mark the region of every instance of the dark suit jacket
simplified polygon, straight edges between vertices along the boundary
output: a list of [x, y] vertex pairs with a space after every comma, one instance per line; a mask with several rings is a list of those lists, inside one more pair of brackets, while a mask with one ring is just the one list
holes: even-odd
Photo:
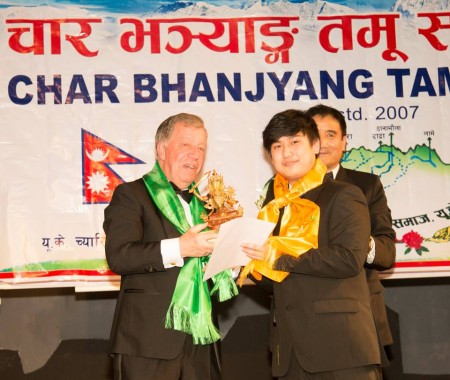
[[[273, 282], [274, 300], [274, 325], [271, 332], [272, 372], [274, 376], [283, 376], [288, 370], [292, 349], [302, 368], [312, 373], [371, 365], [380, 363], [380, 350], [375, 325], [370, 306], [370, 296], [363, 266], [367, 255], [367, 246], [370, 234], [370, 222], [368, 210], [364, 196], [357, 187], [330, 179], [318, 187], [306, 193], [303, 197], [316, 203], [320, 208], [319, 240], [317, 249], [312, 249], [295, 259], [287, 255], [280, 258], [275, 265], [277, 269], [288, 269], [291, 273], [280, 283]], [[266, 201], [273, 199], [273, 181], [269, 187]]]
[[119, 185], [115, 190], [111, 201], [105, 210], [104, 228], [106, 235], [106, 256], [110, 269], [121, 276], [121, 283], [111, 332], [110, 347], [111, 352], [152, 358], [173, 359], [180, 353], [187, 334], [164, 327], [165, 316], [170, 303], [180, 269], [176, 267], [168, 269], [164, 268], [160, 247], [161, 240], [181, 236], [172, 224], [162, 216], [151, 199], [145, 187], [143, 180], [139, 180]]
[[375, 258], [372, 264], [365, 264], [365, 270], [371, 296], [371, 305], [377, 327], [381, 341], [384, 346], [392, 344], [393, 340], [389, 326], [386, 311], [384, 299], [384, 288], [381, 283], [378, 271], [388, 269], [392, 267], [395, 261], [395, 232], [392, 227], [392, 222], [391, 211], [388, 206], [386, 196], [381, 182], [378, 176], [368, 173], [347, 169], [341, 166], [335, 180], [343, 181], [353, 184], [359, 187], [365, 195], [369, 209], [371, 224], [371, 235], [375, 242]]

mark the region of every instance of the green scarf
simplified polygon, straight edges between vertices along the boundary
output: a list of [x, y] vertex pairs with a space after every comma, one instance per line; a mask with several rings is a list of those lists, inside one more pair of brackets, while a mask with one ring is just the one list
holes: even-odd
[[[220, 339], [220, 334], [212, 320], [212, 307], [210, 295], [217, 293], [218, 298], [220, 302], [227, 300], [238, 294], [237, 287], [231, 275], [231, 270], [223, 271], [212, 278], [214, 286], [210, 293], [206, 280], [203, 281], [203, 269], [209, 260], [209, 256], [197, 258], [192, 257], [187, 259], [180, 271], [170, 305], [166, 315], [165, 328], [172, 328], [192, 335], [194, 344], [208, 344]], [[143, 180], [150, 195], [160, 211], [176, 228], [181, 234], [185, 233], [190, 227], [183, 208], [179, 199], [160, 167], [157, 161], [152, 170], [143, 176]], [[195, 225], [203, 222], [199, 215], [206, 210], [201, 202], [195, 195], [190, 203], [190, 211]], [[190, 187], [194, 186], [193, 182]]]

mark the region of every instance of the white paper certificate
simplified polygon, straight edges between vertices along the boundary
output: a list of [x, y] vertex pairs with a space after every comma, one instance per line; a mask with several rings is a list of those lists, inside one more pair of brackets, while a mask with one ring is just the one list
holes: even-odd
[[254, 218], [241, 217], [232, 220], [221, 225], [215, 247], [212, 253], [204, 274], [203, 280], [205, 281], [223, 270], [240, 266], [245, 266], [250, 260], [242, 251], [240, 245], [243, 243], [247, 243], [261, 245], [266, 241], [275, 226], [275, 223], [265, 221]]

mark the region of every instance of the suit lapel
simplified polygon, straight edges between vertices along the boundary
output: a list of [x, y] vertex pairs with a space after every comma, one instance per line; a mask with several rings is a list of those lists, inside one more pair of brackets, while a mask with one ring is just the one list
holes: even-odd
[[301, 198], [307, 199], [315, 203], [320, 194], [323, 190], [325, 188], [324, 184], [327, 180], [328, 182], [328, 177], [324, 182], [324, 183], [315, 188], [307, 192], [303, 195], [302, 194]]
[[337, 180], [345, 182], [350, 182], [347, 174], [347, 170], [341, 166], [340, 166], [339, 170], [337, 174], [336, 179]]

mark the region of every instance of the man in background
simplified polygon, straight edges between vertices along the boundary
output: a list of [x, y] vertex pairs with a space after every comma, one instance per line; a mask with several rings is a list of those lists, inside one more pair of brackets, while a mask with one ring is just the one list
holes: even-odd
[[334, 108], [320, 104], [310, 108], [307, 112], [315, 121], [319, 130], [321, 146], [319, 156], [326, 165], [328, 172], [332, 172], [335, 179], [356, 185], [361, 189], [366, 198], [369, 209], [371, 222], [371, 233], [370, 242], [367, 249], [367, 257], [365, 265], [365, 270], [371, 296], [371, 305], [379, 335], [383, 346], [391, 345], [393, 340], [388, 322], [383, 292], [384, 288], [380, 282], [379, 271], [391, 268], [395, 261], [395, 232], [392, 227], [391, 211], [388, 206], [386, 195], [379, 177], [373, 174], [347, 169], [339, 164], [347, 145], [346, 130], [346, 122], [342, 113]]

